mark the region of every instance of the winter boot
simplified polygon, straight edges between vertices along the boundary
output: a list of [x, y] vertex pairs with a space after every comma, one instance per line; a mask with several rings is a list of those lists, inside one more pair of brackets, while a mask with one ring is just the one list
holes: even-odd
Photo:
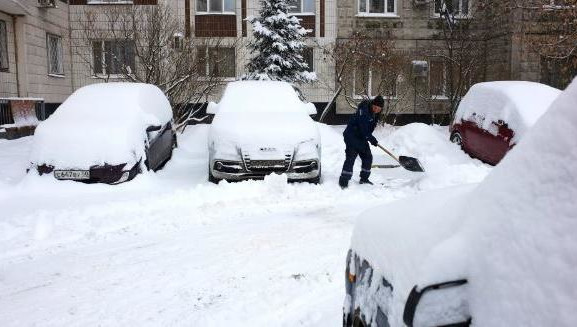
[[365, 184], [374, 185], [368, 178], [364, 179], [360, 179], [360, 183], [359, 181], [360, 184]]
[[348, 186], [348, 184], [349, 180], [345, 178], [342, 177], [342, 175], [339, 179], [339, 186], [343, 189], [347, 188]]

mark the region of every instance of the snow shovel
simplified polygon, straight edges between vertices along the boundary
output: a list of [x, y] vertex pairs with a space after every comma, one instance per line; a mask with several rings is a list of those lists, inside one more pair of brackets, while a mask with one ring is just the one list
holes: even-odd
[[404, 168], [407, 170], [414, 172], [424, 172], [424, 170], [421, 165], [417, 158], [410, 157], [406, 156], [399, 156], [398, 158], [393, 154], [385, 148], [379, 144], [376, 145], [385, 152], [396, 161]]

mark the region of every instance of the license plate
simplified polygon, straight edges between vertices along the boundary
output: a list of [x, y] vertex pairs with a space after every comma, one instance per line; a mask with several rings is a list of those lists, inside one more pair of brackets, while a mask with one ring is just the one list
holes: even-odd
[[55, 178], [61, 180], [83, 180], [90, 179], [90, 172], [87, 170], [55, 170], [54, 173]]

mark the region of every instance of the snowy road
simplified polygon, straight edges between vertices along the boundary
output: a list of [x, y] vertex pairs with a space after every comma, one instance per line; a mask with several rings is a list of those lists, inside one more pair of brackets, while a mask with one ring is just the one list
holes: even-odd
[[[234, 326], [337, 326], [341, 324], [341, 309], [344, 293], [344, 263], [354, 221], [358, 213], [372, 206], [421, 192], [453, 185], [480, 182], [491, 169], [468, 157], [448, 141], [447, 129], [416, 124], [399, 129], [383, 128], [377, 132], [380, 142], [401, 154], [418, 156], [427, 170], [425, 175], [407, 173], [397, 169], [375, 171], [371, 179], [383, 185], [370, 187], [354, 183], [344, 192], [336, 184], [345, 153], [339, 127], [321, 126], [323, 149], [323, 181], [322, 185], [286, 184], [284, 176], [272, 176], [263, 181], [213, 185], [206, 181], [206, 126], [192, 126], [179, 140], [180, 146], [163, 171], [142, 175], [131, 182], [116, 186], [96, 185], [54, 181], [50, 177], [24, 176], [31, 138], [0, 142], [0, 326], [115, 326], [119, 325]], [[380, 153], [373, 151], [376, 163], [391, 163]]]

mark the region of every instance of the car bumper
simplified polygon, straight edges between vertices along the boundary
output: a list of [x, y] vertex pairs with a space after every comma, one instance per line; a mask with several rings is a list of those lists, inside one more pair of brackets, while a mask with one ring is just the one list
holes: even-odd
[[[89, 173], [88, 178], [58, 178], [54, 172], [61, 170], [49, 165], [43, 164], [36, 167], [37, 170], [40, 175], [46, 174], [50, 174], [59, 180], [69, 180], [87, 183], [94, 183], [117, 184], [132, 180], [135, 176], [141, 172], [140, 165], [140, 161], [128, 169], [126, 169], [126, 164], [114, 165], [110, 165], [106, 164], [101, 166], [92, 166], [88, 169]], [[69, 169], [72, 171], [87, 171], [80, 169]]]
[[232, 181], [238, 181], [250, 179], [262, 179], [266, 176], [273, 173], [282, 174], [286, 174], [289, 181], [301, 181], [314, 179], [320, 175], [320, 162], [316, 159], [311, 159], [292, 162], [288, 167], [280, 161], [275, 161], [263, 162], [257, 166], [246, 167], [249, 166], [243, 162], [220, 160], [213, 160], [210, 167], [212, 176], [217, 179], [222, 179]]

